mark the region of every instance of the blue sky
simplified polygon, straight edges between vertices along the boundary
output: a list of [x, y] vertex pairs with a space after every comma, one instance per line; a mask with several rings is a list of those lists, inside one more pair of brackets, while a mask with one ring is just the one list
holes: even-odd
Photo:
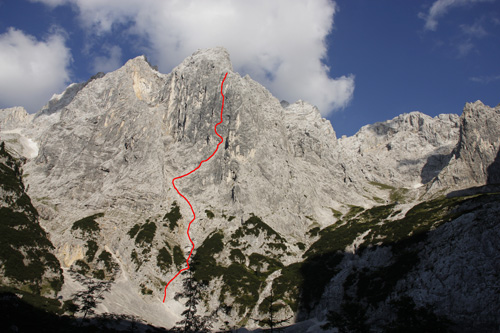
[[464, 103], [479, 100], [494, 107], [500, 100], [500, 0], [426, 0], [422, 1], [380, 0], [275, 0], [231, 1], [187, 0], [181, 1], [131, 0], [0, 0], [0, 107], [25, 106], [29, 112], [35, 112], [55, 93], [60, 93], [69, 83], [84, 81], [97, 72], [114, 70], [133, 57], [144, 54], [165, 73], [197, 49], [222, 45], [229, 50], [236, 71], [249, 75], [268, 88], [277, 97], [292, 102], [300, 98], [318, 106], [324, 117], [330, 120], [338, 136], [353, 134], [363, 125], [392, 118], [402, 113], [417, 110], [433, 116], [442, 113], [461, 113]]

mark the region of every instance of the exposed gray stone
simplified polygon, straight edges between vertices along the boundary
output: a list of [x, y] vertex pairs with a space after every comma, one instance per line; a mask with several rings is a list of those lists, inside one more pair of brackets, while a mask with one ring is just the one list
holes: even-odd
[[[197, 217], [189, 233], [197, 246], [215, 230], [224, 230], [226, 240], [254, 213], [285, 239], [286, 250], [279, 253], [283, 264], [302, 261], [299, 241], [306, 247], [318, 239], [305, 234], [313, 227], [325, 227], [336, 223], [335, 210], [345, 214], [352, 205], [366, 207], [398, 201], [399, 217], [424, 199], [462, 189], [499, 182], [500, 107], [490, 108], [479, 102], [467, 104], [462, 115], [443, 114], [433, 118], [418, 112], [403, 114], [388, 121], [365, 126], [353, 136], [338, 139], [330, 122], [322, 118], [317, 108], [303, 101], [292, 103], [278, 100], [267, 90], [248, 76], [243, 77], [233, 71], [228, 52], [222, 48], [197, 51], [168, 74], [159, 73], [143, 56], [131, 60], [114, 72], [97, 75], [84, 83], [70, 85], [62, 94], [53, 97], [34, 118], [21, 109], [0, 110], [0, 137], [10, 149], [27, 158], [25, 168], [27, 191], [41, 216], [40, 223], [48, 232], [65, 269], [84, 257], [87, 247], [85, 240], [77, 237], [71, 228], [76, 220], [98, 213], [105, 213], [98, 221], [101, 230], [96, 237], [100, 250], [107, 249], [121, 269], [116, 291], [107, 296], [99, 311], [123, 312], [139, 316], [154, 324], [171, 327], [178, 319], [183, 307], [171, 297], [181, 288], [180, 279], [169, 286], [166, 304], [161, 303], [164, 284], [178, 272], [174, 266], [163, 272], [156, 264], [157, 251], [168, 244], [180, 246], [186, 256], [191, 247], [185, 233], [191, 217], [190, 208], [172, 187], [172, 179], [191, 171], [212, 154], [219, 140], [214, 131], [215, 124], [220, 121], [222, 98], [220, 91], [225, 72], [223, 123], [216, 129], [224, 139], [217, 153], [194, 174], [176, 181], [177, 188], [191, 201]], [[349, 262], [326, 290], [325, 297], [311, 313], [324, 321], [325, 310], [332, 305], [328, 297], [343, 293], [341, 285], [352, 267], [370, 262], [382, 266], [384, 249], [364, 259], [348, 254]], [[441, 226], [427, 245], [445, 257], [439, 267], [451, 271], [455, 254], [442, 247], [453, 232]], [[128, 233], [135, 224], [144, 224], [147, 220], [154, 222], [157, 229], [148, 253], [143, 250]], [[245, 236], [245, 255], [266, 253], [266, 238]], [[176, 228], [170, 229], [162, 219], [176, 200], [183, 217]], [[425, 290], [434, 280], [421, 268], [410, 277]], [[217, 263], [229, 264], [230, 242], [217, 257]], [[460, 246], [473, 246], [472, 238], [482, 233], [470, 226], [463, 226], [472, 233]], [[208, 311], [217, 308], [218, 292], [207, 298]], [[70, 280], [62, 291], [68, 297], [78, 286]], [[242, 319], [234, 312], [225, 318], [233, 325]], [[486, 289], [481, 287], [470, 302], [477, 302]], [[141, 285], [153, 290], [152, 296], [140, 294]], [[219, 291], [223, 281], [219, 279], [209, 285]], [[258, 302], [265, 298], [270, 289], [267, 283]], [[138, 266], [133, 257], [134, 250], [143, 262]], [[417, 298], [424, 293], [415, 289], [409, 293]], [[472, 220], [465, 217], [446, 228]], [[259, 326], [257, 322], [248, 321], [248, 328]], [[449, 303], [443, 302], [442, 313], [446, 313]], [[204, 211], [211, 210], [215, 216], [210, 219]], [[465, 280], [453, 281], [456, 287]], [[356, 242], [348, 249], [354, 253]], [[279, 316], [287, 316], [288, 307]], [[248, 313], [258, 314], [255, 308]]]

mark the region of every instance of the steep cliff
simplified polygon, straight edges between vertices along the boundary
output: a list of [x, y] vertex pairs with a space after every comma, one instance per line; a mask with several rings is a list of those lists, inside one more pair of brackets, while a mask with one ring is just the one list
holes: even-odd
[[[328, 319], [329, 310], [344, 319], [350, 309], [367, 314], [360, 320], [375, 328], [390, 325], [402, 306], [413, 306], [415, 315], [424, 313], [430, 318], [447, 317], [456, 324], [472, 328], [495, 326], [491, 304], [499, 298], [488, 291], [498, 287], [494, 262], [500, 253], [493, 240], [498, 233], [498, 195], [460, 192], [475, 186], [488, 193], [499, 180], [498, 161], [500, 108], [489, 108], [479, 102], [467, 104], [462, 115], [444, 114], [433, 118], [416, 111], [384, 122], [364, 126], [355, 136], [337, 139], [331, 124], [321, 117], [317, 108], [305, 102], [281, 103], [256, 81], [234, 72], [226, 49], [218, 48], [195, 52], [167, 75], [160, 73], [141, 55], [114, 72], [93, 76], [88, 82], [70, 85], [66, 91], [53, 97], [35, 116], [17, 116], [19, 111], [4, 110], [0, 138], [20, 156], [26, 158], [24, 181], [29, 195], [54, 246], [67, 280], [60, 295], [68, 299], [78, 286], [67, 273], [71, 268], [97, 279], [115, 279], [115, 285], [97, 310], [138, 316], [151, 323], [171, 328], [179, 320], [184, 306], [173, 296], [182, 290], [182, 276], [168, 288], [166, 304], [162, 303], [164, 285], [183, 265], [191, 247], [185, 232], [191, 217], [189, 206], [172, 188], [172, 179], [193, 169], [211, 154], [219, 139], [212, 129], [219, 120], [221, 104], [220, 85], [225, 73], [223, 122], [217, 129], [225, 139], [216, 155], [194, 174], [175, 183], [190, 201], [198, 217], [189, 232], [197, 247], [193, 258], [194, 278], [202, 285], [200, 313], [211, 314], [216, 326], [264, 327], [271, 308], [282, 324], [306, 320], [306, 327]], [[453, 305], [467, 299], [476, 316], [466, 308]], [[446, 247], [452, 239], [456, 250]], [[468, 287], [469, 276], [476, 287]]]

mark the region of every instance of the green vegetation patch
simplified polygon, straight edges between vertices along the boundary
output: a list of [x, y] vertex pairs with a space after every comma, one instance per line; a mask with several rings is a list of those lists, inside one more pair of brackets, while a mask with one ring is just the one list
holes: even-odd
[[486, 195], [481, 195], [476, 197], [460, 197], [448, 198], [443, 196], [436, 199], [420, 203], [409, 210], [402, 219], [393, 221], [388, 221], [376, 229], [371, 233], [370, 241], [375, 242], [375, 238], [378, 234], [378, 239], [382, 238], [383, 244], [389, 244], [399, 242], [412, 236], [416, 236], [420, 235], [425, 236], [430, 229], [452, 220], [467, 212], [463, 210], [457, 210], [460, 205], [466, 202], [480, 201], [484, 201]]
[[223, 241], [224, 235], [222, 231], [218, 231], [206, 238], [202, 245], [197, 249], [196, 254], [193, 259], [194, 272], [193, 277], [198, 281], [205, 283], [207, 283], [215, 277], [221, 275], [221, 270], [218, 266], [214, 256], [222, 251], [224, 246]]
[[215, 215], [212, 211], [208, 210], [205, 210], [205, 212], [207, 216], [209, 219], [213, 219], [215, 216]]
[[244, 222], [241, 227], [236, 230], [231, 237], [234, 239], [242, 238], [247, 235], [252, 235], [258, 237], [261, 232], [266, 234], [268, 238], [274, 237], [275, 241], [280, 241], [278, 242], [285, 243], [285, 239], [278, 233], [268, 225], [265, 223], [258, 217], [252, 214], [252, 216]]
[[73, 263], [72, 268], [73, 270], [82, 275], [87, 275], [87, 274], [90, 270], [90, 266], [84, 261], [80, 259]]
[[104, 270], [100, 269], [101, 270], [95, 270], [93, 273], [93, 277], [100, 280], [104, 280], [106, 275], [105, 274]]
[[281, 243], [268, 243], [267, 246], [271, 249], [275, 251], [286, 251], [287, 247], [285, 244]]
[[295, 310], [297, 309], [296, 301], [300, 298], [300, 304], [307, 309], [319, 299], [324, 291], [324, 288], [339, 270], [336, 268], [344, 256], [344, 249], [349, 245], [360, 235], [368, 231], [358, 251], [362, 251], [369, 245], [391, 246], [394, 256], [390, 265], [360, 272], [356, 272], [346, 280], [345, 290], [350, 289], [358, 299], [363, 299], [368, 304], [375, 304], [386, 299], [391, 293], [397, 282], [403, 278], [419, 261], [417, 254], [411, 250], [411, 245], [423, 241], [430, 229], [452, 220], [478, 207], [487, 202], [496, 202], [500, 201], [500, 195], [487, 194], [470, 197], [439, 198], [422, 203], [415, 206], [407, 212], [404, 218], [394, 221], [387, 219], [394, 214], [395, 204], [378, 206], [351, 214], [349, 221], [344, 219], [341, 225], [336, 224], [319, 231], [319, 239], [311, 245], [304, 255], [305, 261], [285, 267], [274, 283], [276, 287], [276, 297], [283, 300]]
[[131, 259], [136, 265], [137, 266], [136, 271], [141, 267], [142, 263], [142, 262], [139, 257], [135, 249], [133, 249], [131, 253]]
[[257, 272], [261, 273], [265, 273], [269, 274], [279, 269], [283, 268], [283, 264], [277, 260], [257, 253], [252, 253], [249, 257], [249, 267]]
[[241, 317], [250, 309], [255, 306], [258, 300], [260, 289], [265, 279], [265, 276], [259, 277], [245, 266], [240, 264], [233, 263], [228, 267], [224, 269], [223, 280], [224, 283], [221, 294], [221, 301], [223, 301], [227, 292], [235, 299], [234, 303], [239, 305], [238, 313]]
[[[390, 193], [389, 197], [392, 203], [393, 202], [405, 202], [406, 196], [409, 191], [409, 189], [403, 188], [396, 188], [392, 186], [389, 185], [376, 182], [370, 182], [370, 184], [375, 186], [383, 190], [387, 190], [391, 192]], [[375, 197], [374, 198], [378, 203], [377, 199], [382, 199]]]
[[173, 250], [173, 254], [174, 264], [177, 266], [175, 267], [179, 267], [182, 265], [186, 262], [185, 259], [184, 254], [180, 247], [177, 245], [176, 245]]
[[304, 257], [309, 257], [326, 253], [330, 253], [343, 252], [348, 245], [352, 244], [356, 237], [368, 230], [368, 229], [375, 228], [378, 223], [382, 221], [385, 221], [392, 212], [395, 204], [391, 204], [391, 205], [379, 206], [374, 207], [365, 211], [363, 208], [355, 206], [346, 214], [346, 218], [351, 217], [345, 224], [339, 226], [336, 224], [329, 226], [319, 232], [320, 238], [314, 243], [311, 246], [304, 255]]
[[[153, 222], [147, 222], [140, 226], [135, 240], [136, 244], [137, 244], [142, 246], [151, 244], [153, 242], [157, 228], [155, 223]], [[130, 230], [132, 231], [135, 227], [135, 226]]]
[[332, 208], [329, 209], [331, 210], [333, 215], [336, 219], [340, 219], [341, 218], [343, 214], [339, 211]]
[[22, 170], [20, 162], [12, 156], [5, 150], [5, 146], [4, 142], [0, 142], [0, 157], [3, 160], [0, 164], [0, 186], [7, 192], [14, 192], [18, 196], [24, 194], [24, 185], [22, 181]]
[[27, 215], [22, 212], [16, 212], [9, 208], [5, 207], [0, 207], [0, 259], [5, 276], [23, 283], [28, 282], [30, 287], [34, 292], [38, 292], [43, 282], [43, 277], [45, 272], [50, 269], [57, 275], [54, 279], [59, 281], [47, 281], [50, 285], [57, 286], [62, 284], [62, 271], [58, 260], [50, 251], [53, 247], [45, 232], [36, 221], [33, 221], [31, 216]]
[[401, 188], [391, 191], [390, 195], [390, 199], [392, 202], [396, 202], [403, 203], [406, 201], [406, 197], [409, 191], [409, 189], [404, 188]]
[[[268, 314], [272, 313], [275, 314], [281, 310], [282, 309], [286, 307], [286, 305], [280, 302], [275, 302], [277, 301], [273, 298], [275, 297], [267, 296], [259, 305], [258, 309], [260, 313], [264, 314]], [[265, 321], [259, 321], [265, 324], [269, 325], [268, 320], [263, 320]]]
[[176, 201], [174, 201], [169, 212], [165, 214], [164, 218], [162, 219], [165, 221], [169, 221], [169, 228], [172, 232], [177, 226], [178, 228], [178, 222], [182, 217], [181, 213], [180, 212], [180, 208], [177, 204]]
[[383, 190], [395, 190], [395, 187], [386, 184], [375, 182], [376, 181], [371, 181], [370, 184], [375, 186]]
[[46, 297], [19, 289], [6, 286], [0, 286], [0, 298], [10, 295], [19, 295], [22, 301], [34, 307], [41, 310], [45, 313], [52, 313], [60, 315], [64, 312], [61, 308], [61, 303], [56, 299]]
[[88, 262], [92, 262], [93, 261], [98, 250], [98, 246], [96, 242], [93, 240], [88, 240], [87, 243], [87, 248], [86, 255]]
[[138, 224], [136, 224], [129, 230], [128, 235], [132, 238], [134, 238], [136, 236], [140, 229], [140, 225]]
[[365, 210], [362, 206], [349, 205], [350, 209], [346, 214], [344, 217], [344, 220], [349, 220], [353, 218], [357, 215]]
[[104, 265], [108, 273], [112, 273], [117, 266], [112, 257], [111, 253], [108, 252], [104, 250], [105, 251], [102, 251], [98, 258], [98, 262], [102, 262]]
[[314, 227], [310, 229], [307, 233], [310, 237], [316, 237], [319, 233], [321, 229], [319, 228], [321, 227]]
[[93, 215], [92, 215], [79, 220], [73, 223], [72, 230], [76, 230], [80, 229], [84, 234], [91, 235], [95, 235], [93, 234], [100, 231], [99, 225], [95, 220], [104, 216], [104, 213], [98, 213]]
[[172, 257], [171, 255], [166, 248], [167, 247], [164, 247], [160, 249], [157, 257], [157, 265], [160, 269], [165, 270], [169, 269], [168, 268], [172, 263]]
[[304, 279], [301, 272], [302, 263], [295, 263], [284, 267], [281, 271], [281, 275], [276, 278], [273, 282], [273, 289], [275, 294], [275, 298], [283, 300], [294, 312], [298, 310], [299, 299], [301, 286], [303, 285]]
[[246, 258], [242, 251], [239, 249], [233, 249], [230, 251], [230, 255], [229, 258], [232, 262], [237, 263], [244, 264], [246, 260], [245, 260]]

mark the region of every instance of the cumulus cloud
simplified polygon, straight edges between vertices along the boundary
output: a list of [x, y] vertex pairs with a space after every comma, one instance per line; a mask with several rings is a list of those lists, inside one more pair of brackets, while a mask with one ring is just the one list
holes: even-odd
[[122, 50], [119, 46], [113, 45], [115, 46], [104, 46], [103, 49], [107, 54], [106, 56], [98, 56], [94, 59], [92, 67], [92, 71], [97, 73], [98, 72], [109, 72], [114, 70], [118, 68], [122, 65]]
[[[146, 44], [138, 46], [147, 49], [151, 59], [158, 64], [161, 71], [167, 72], [198, 49], [224, 45], [229, 50], [235, 69], [243, 74], [248, 74], [268, 88], [279, 98], [291, 101], [302, 99], [317, 105], [324, 115], [347, 105], [352, 97], [354, 89], [354, 75], [349, 75], [332, 78], [330, 70], [323, 62], [326, 56], [325, 38], [330, 33], [337, 8], [332, 0], [263, 0], [245, 1], [223, 0], [194, 0], [174, 1], [152, 0], [64, 0], [67, 4], [73, 4], [78, 10], [79, 20], [86, 30], [97, 35], [109, 34], [126, 26], [128, 33], [138, 36]], [[60, 4], [63, 0], [32, 0], [46, 3], [49, 5]]]
[[55, 91], [63, 90], [69, 79], [68, 67], [71, 61], [70, 51], [65, 45], [65, 37], [59, 32], [54, 32], [45, 39], [41, 41], [14, 28], [9, 28], [5, 33], [0, 35], [0, 107], [23, 106], [30, 112], [35, 112], [47, 102]]
[[432, 5], [427, 13], [419, 12], [419, 17], [425, 20], [425, 29], [433, 31], [437, 30], [438, 23], [438, 19], [447, 14], [449, 10], [456, 7], [460, 7], [477, 3], [482, 2], [491, 2], [496, 0], [436, 0]]

